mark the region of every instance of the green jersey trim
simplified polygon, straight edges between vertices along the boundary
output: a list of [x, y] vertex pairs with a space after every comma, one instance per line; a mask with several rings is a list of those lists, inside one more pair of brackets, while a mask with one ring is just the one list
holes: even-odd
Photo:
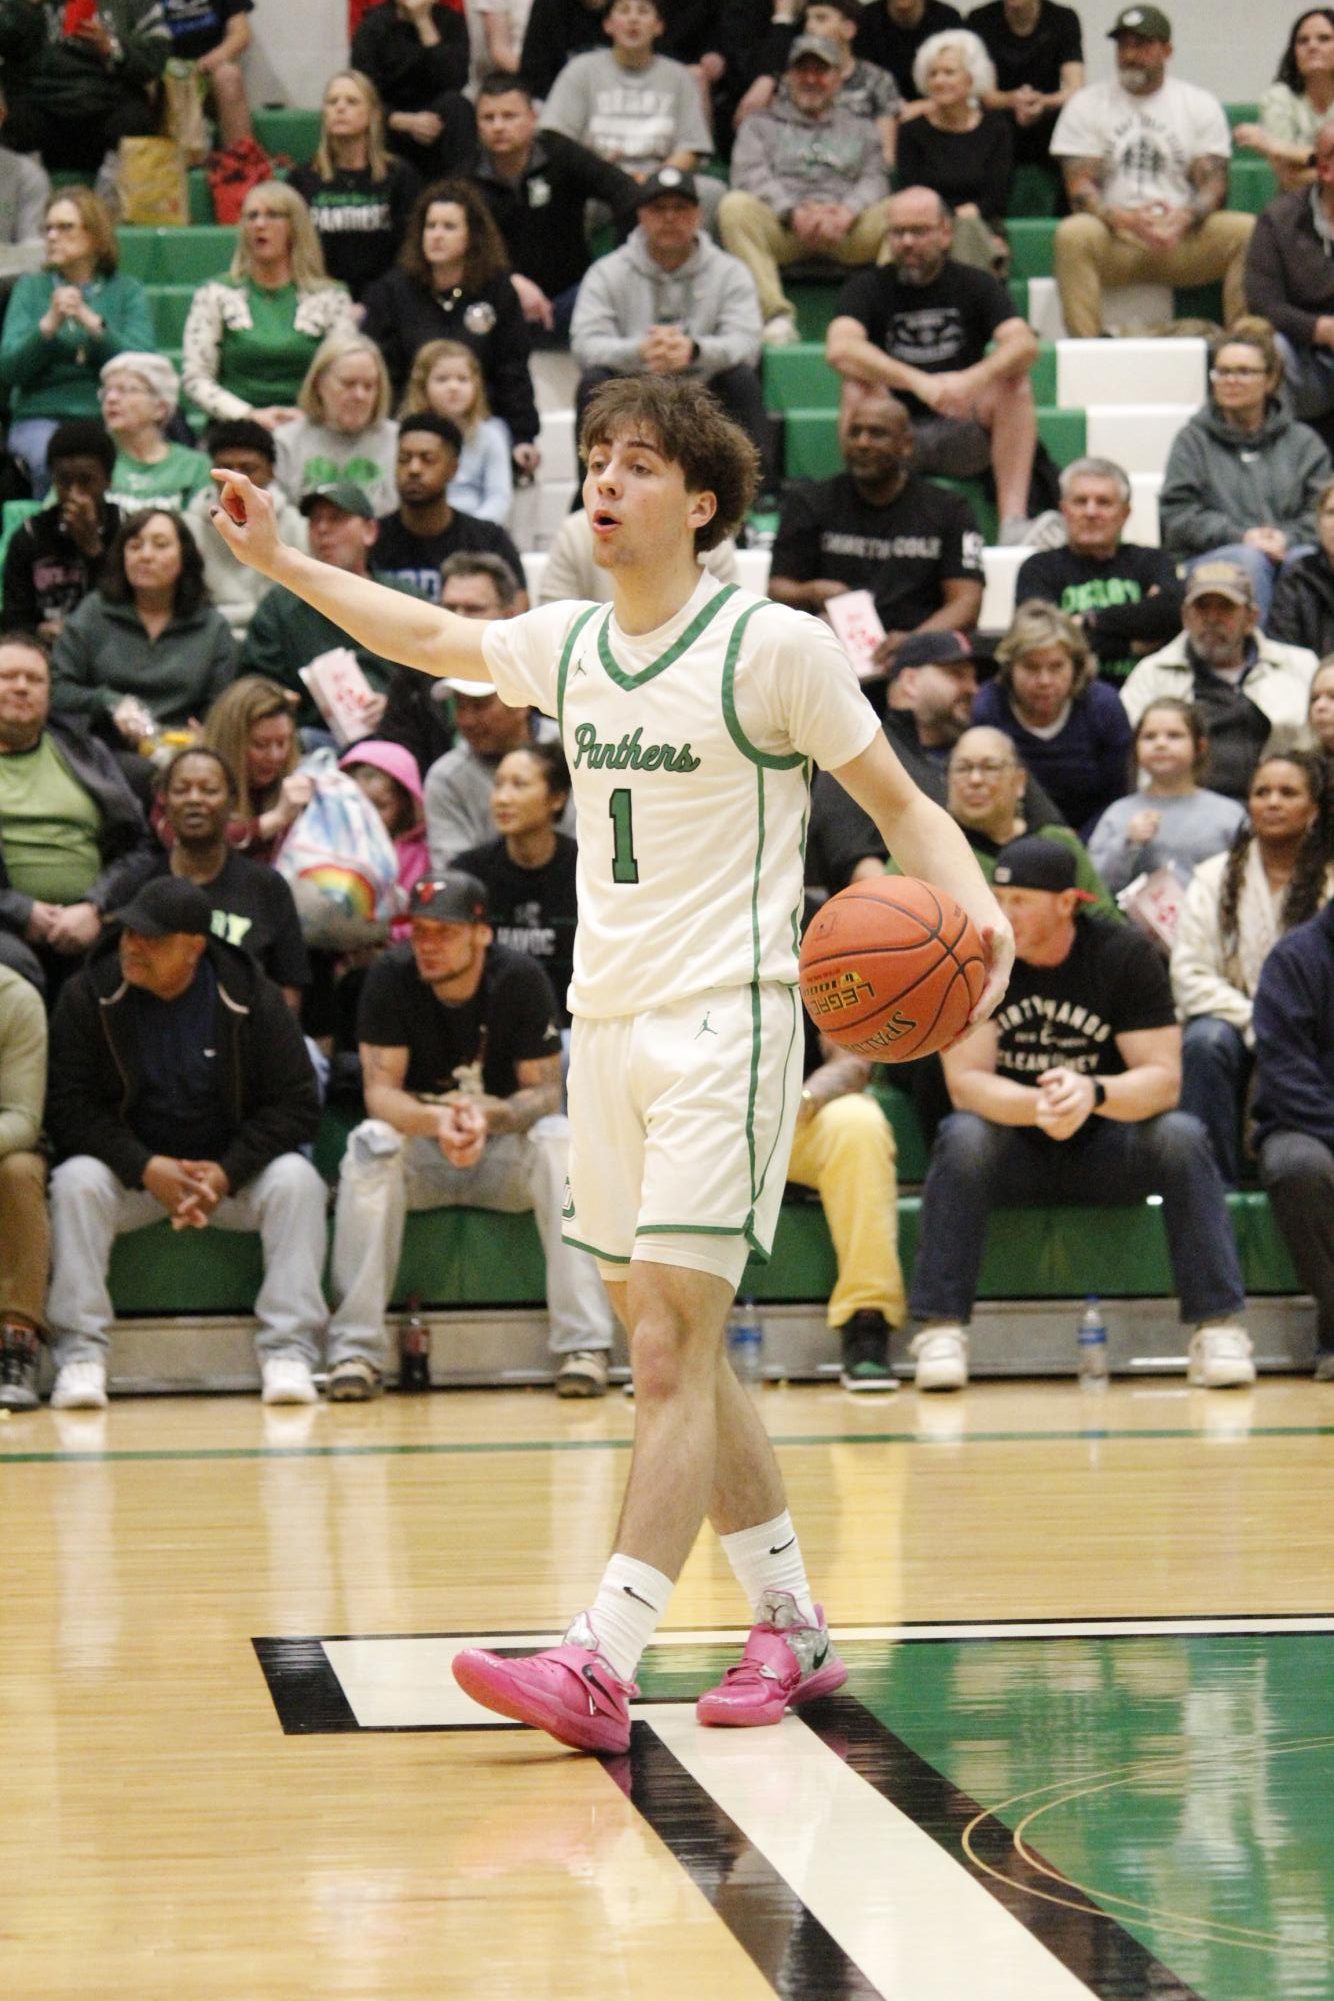
[[721, 588], [706, 604], [672, 645], [652, 663], [637, 673], [628, 675], [615, 660], [609, 642], [610, 610], [599, 631], [597, 644], [600, 661], [609, 678], [624, 691], [635, 691], [667, 669], [691, 647], [729, 599], [736, 593], [738, 586], [730, 584]]
[[747, 1223], [736, 1226], [707, 1226], [695, 1222], [636, 1225], [635, 1237], [662, 1234], [684, 1234], [717, 1237], [749, 1237], [749, 1218]]
[[563, 714], [566, 685], [574, 646], [583, 628], [600, 607], [591, 604], [578, 617], [571, 628], [562, 651], [558, 669], [556, 700], [558, 733], [564, 742]]
[[750, 618], [765, 605], [758, 603], [745, 610], [737, 621], [727, 645], [722, 678], [722, 705], [726, 726], [736, 748], [749, 761], [765, 769], [782, 770], [796, 769], [807, 763], [804, 753], [774, 754], [762, 752], [750, 742], [741, 727], [735, 707], [734, 690], [735, 673], [741, 643]]
[[602, 1262], [611, 1264], [628, 1265], [631, 1261], [630, 1257], [607, 1252], [597, 1247], [563, 1233], [561, 1240], [565, 1245], [585, 1252]]
[[778, 1119], [775, 1125], [773, 1141], [760, 1176], [759, 1186], [755, 1193], [754, 1201], [758, 1202], [762, 1197], [773, 1162], [786, 1113], [788, 1071], [799, 1024], [796, 989], [788, 989], [792, 1009], [792, 1019], [782, 1071], [783, 1080]]

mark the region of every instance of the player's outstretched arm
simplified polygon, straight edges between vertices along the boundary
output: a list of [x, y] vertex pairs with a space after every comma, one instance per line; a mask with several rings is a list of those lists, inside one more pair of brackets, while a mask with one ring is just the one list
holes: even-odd
[[432, 675], [481, 680], [492, 679], [482, 651], [483, 622], [466, 619], [364, 577], [353, 575], [313, 558], [285, 543], [279, 535], [272, 498], [240, 472], [214, 469], [212, 475], [221, 489], [211, 517], [220, 535], [239, 560], [295, 593], [373, 652]]
[[909, 777], [883, 734], [879, 731], [865, 751], [830, 773], [875, 823], [890, 853], [904, 873], [934, 884], [956, 900], [976, 925], [987, 955], [988, 981], [970, 1017], [970, 1027], [990, 1017], [1005, 993], [1014, 959], [1013, 933], [962, 832], [946, 811], [925, 796]]

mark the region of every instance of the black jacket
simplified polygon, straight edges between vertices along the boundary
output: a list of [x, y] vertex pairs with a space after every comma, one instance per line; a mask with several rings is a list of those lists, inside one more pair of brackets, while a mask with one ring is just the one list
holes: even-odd
[[3, 569], [3, 618], [6, 629], [36, 631], [48, 617], [68, 615], [98, 583], [105, 553], [121, 524], [121, 510], [112, 502], [101, 503], [102, 554], [90, 559], [81, 551], [64, 524], [59, 506], [45, 507], [19, 525], [8, 542]]
[[1309, 648], [1321, 657], [1334, 649], [1334, 567], [1322, 551], [1316, 550], [1282, 573], [1275, 586], [1271, 609], [1265, 628], [1272, 639]]
[[[104, 913], [125, 903], [154, 869], [159, 852], [139, 806], [112, 752], [71, 720], [53, 715], [46, 724], [72, 776], [88, 793], [99, 810], [98, 842], [103, 865], [86, 898]], [[0, 927], [23, 935], [32, 915], [33, 898], [10, 886], [0, 848]]]
[[432, 21], [441, 39], [434, 48], [424, 47], [412, 22], [399, 16], [393, 0], [385, 0], [367, 10], [356, 29], [351, 48], [351, 65], [372, 77], [388, 112], [439, 110], [438, 100], [447, 93], [461, 91], [467, 80], [469, 64], [469, 36], [462, 13], [437, 3], [432, 9]]
[[531, 341], [511, 280], [504, 274], [455, 299], [442, 300], [399, 267], [375, 281], [366, 293], [363, 332], [380, 345], [397, 398], [405, 387], [415, 355], [427, 341], [444, 338], [462, 342], [474, 351], [483, 374], [492, 413], [507, 422], [514, 443], [534, 443], [540, 427], [529, 366]]
[[513, 270], [539, 284], [550, 299], [579, 283], [592, 260], [584, 226], [584, 206], [589, 199], [603, 203], [619, 218], [633, 225], [637, 186], [631, 177], [578, 142], [558, 133], [540, 132], [535, 137], [528, 164], [516, 183], [500, 176], [485, 151], [479, 151], [469, 169], [504, 239]]
[[[231, 1135], [219, 1163], [235, 1193], [280, 1156], [314, 1141], [320, 1116], [315, 1080], [299, 1024], [277, 988], [242, 951], [210, 937], [206, 947], [219, 983], [214, 1032]], [[107, 1164], [126, 1188], [139, 1188], [152, 1151], [137, 1137], [131, 1120], [142, 1077], [132, 1012], [125, 1004], [130, 989], [119, 971], [118, 936], [112, 933], [96, 947], [87, 965], [63, 986], [51, 1024], [47, 1129], [59, 1159], [87, 1153]]]

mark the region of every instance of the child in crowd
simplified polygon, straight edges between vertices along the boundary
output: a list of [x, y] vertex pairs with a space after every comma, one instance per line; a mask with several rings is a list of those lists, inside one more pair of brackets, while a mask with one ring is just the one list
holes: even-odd
[[508, 521], [513, 491], [508, 427], [490, 413], [481, 366], [474, 352], [462, 343], [441, 339], [425, 343], [415, 358], [400, 412], [400, 419], [426, 411], [452, 419], [462, 433], [463, 445], [456, 474], [446, 494], [451, 508], [502, 525]]
[[[377, 810], [395, 846], [398, 859], [398, 884], [402, 891], [404, 911], [413, 885], [429, 871], [429, 852], [426, 840], [422, 783], [416, 760], [404, 746], [386, 741], [368, 739], [354, 745], [340, 760], [340, 768], [348, 772]], [[395, 943], [411, 937], [411, 922], [405, 914], [392, 922], [391, 937]]]
[[1199, 710], [1177, 697], [1152, 701], [1140, 718], [1133, 735], [1133, 761], [1146, 783], [1108, 807], [1089, 836], [1089, 852], [1096, 868], [1114, 893], [1126, 888], [1137, 875], [1172, 865], [1186, 882], [1199, 863], [1228, 848], [1247, 817], [1244, 805], [1199, 784], [1207, 763], [1207, 736]]

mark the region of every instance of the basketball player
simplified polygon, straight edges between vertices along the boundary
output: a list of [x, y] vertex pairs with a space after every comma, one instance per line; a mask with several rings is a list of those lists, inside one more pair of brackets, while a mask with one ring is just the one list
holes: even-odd
[[828, 625], [709, 577], [697, 560], [742, 521], [756, 486], [756, 451], [700, 384], [651, 376], [612, 381], [591, 398], [581, 439], [596, 560], [612, 577], [612, 604], [553, 603], [514, 619], [481, 625], [316, 561], [279, 541], [270, 497], [237, 473], [218, 473], [224, 507], [244, 504], [244, 524], [213, 516], [232, 551], [379, 652], [430, 674], [493, 683], [506, 701], [557, 717], [579, 812], [578, 922], [572, 990], [571, 1141], [566, 1238], [594, 1255], [628, 1335], [636, 1395], [636, 1437], [615, 1547], [595, 1596], [556, 1648], [518, 1659], [472, 1649], [453, 1662], [458, 1683], [480, 1703], [582, 1750], [626, 1750], [635, 1669], [707, 1513], [756, 1618], [741, 1661], [697, 1705], [707, 1724], [777, 1723], [788, 1707], [836, 1690], [846, 1677], [811, 1591], [775, 1457], [752, 1401], [725, 1359], [724, 1323], [749, 1251], [768, 1254], [800, 1098], [803, 1042], [795, 981], [810, 763], [831, 771], [872, 818], [905, 874], [928, 877], [966, 908], [987, 944], [989, 977], [973, 1019], [986, 1017], [1003, 994], [1013, 954], [1012, 934], [957, 826], [906, 778]]

